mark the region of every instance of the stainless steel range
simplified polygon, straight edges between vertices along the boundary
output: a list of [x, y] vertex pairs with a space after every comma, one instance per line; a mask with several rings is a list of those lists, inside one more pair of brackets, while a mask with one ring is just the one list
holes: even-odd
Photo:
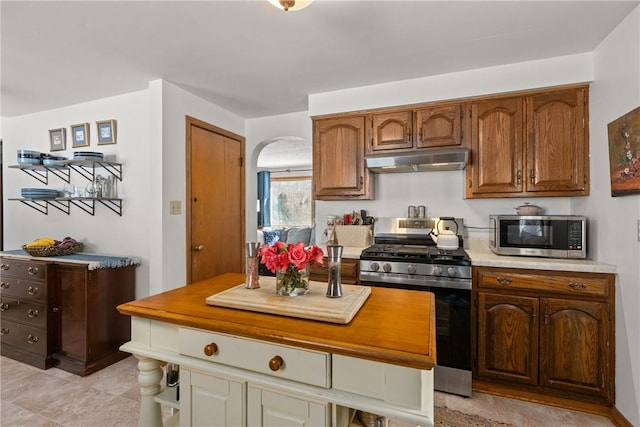
[[[436, 300], [436, 343], [437, 365], [434, 370], [435, 389], [465, 396], [471, 396], [471, 264], [469, 256], [462, 248], [463, 219], [443, 218], [422, 219], [406, 218], [377, 218], [374, 227], [374, 244], [362, 251], [360, 258], [360, 280], [362, 285], [398, 288], [433, 292]], [[431, 237], [432, 231], [437, 232], [446, 229], [454, 230], [458, 236], [459, 249], [438, 249], [435, 242]]]

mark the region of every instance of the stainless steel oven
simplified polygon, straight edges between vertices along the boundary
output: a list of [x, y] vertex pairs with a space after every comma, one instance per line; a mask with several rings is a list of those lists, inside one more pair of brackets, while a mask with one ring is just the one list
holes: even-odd
[[[362, 251], [360, 258], [360, 280], [362, 285], [397, 288], [431, 292], [435, 295], [436, 305], [436, 347], [437, 365], [434, 370], [435, 389], [470, 397], [472, 384], [471, 359], [471, 265], [469, 257], [463, 249], [447, 250], [438, 249], [428, 233], [436, 226], [438, 219], [426, 219], [378, 218], [374, 226], [374, 244]], [[455, 227], [462, 229], [462, 220], [449, 219], [460, 223]]]

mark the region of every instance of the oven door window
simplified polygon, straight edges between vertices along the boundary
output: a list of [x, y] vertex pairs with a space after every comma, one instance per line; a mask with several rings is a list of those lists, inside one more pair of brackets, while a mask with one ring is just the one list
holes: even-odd
[[566, 221], [550, 220], [502, 220], [500, 223], [500, 247], [543, 249], [551, 249], [566, 250], [567, 240], [567, 226]]
[[470, 300], [471, 292], [467, 290], [457, 290], [431, 287], [430, 291], [435, 294], [436, 302], [436, 331], [437, 365], [467, 370], [471, 370], [471, 304]]

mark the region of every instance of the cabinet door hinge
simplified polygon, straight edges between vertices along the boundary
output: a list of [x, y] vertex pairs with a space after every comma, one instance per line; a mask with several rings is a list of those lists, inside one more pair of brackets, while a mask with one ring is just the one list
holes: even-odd
[[469, 179], [468, 187], [471, 188], [472, 188], [472, 181], [473, 180]]
[[239, 164], [240, 162], [240, 167], [243, 167], [244, 165], [244, 158], [242, 157], [240, 157], [240, 161]]

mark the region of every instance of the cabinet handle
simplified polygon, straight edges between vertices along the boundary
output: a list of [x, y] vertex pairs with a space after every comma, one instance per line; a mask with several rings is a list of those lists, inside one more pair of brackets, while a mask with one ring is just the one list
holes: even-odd
[[533, 184], [535, 183], [535, 173], [534, 169], [530, 169], [529, 171], [529, 175], [530, 183]]
[[31, 285], [28, 289], [29, 296], [30, 295], [35, 295], [39, 292], [39, 288], [37, 287], [31, 287]]
[[204, 354], [207, 356], [211, 356], [218, 352], [218, 347], [216, 343], [211, 343], [204, 346]]
[[6, 335], [10, 333], [10, 330], [7, 328], [1, 328], [0, 331], [0, 336]]
[[10, 287], [10, 283], [6, 282], [0, 282], [0, 288], [3, 289], [9, 289]]
[[269, 360], [269, 368], [273, 371], [277, 371], [283, 366], [284, 362], [281, 356], [277, 355], [278, 356], [275, 356]]
[[33, 275], [37, 275], [39, 271], [39, 268], [37, 267], [29, 267], [28, 270], [28, 274]]
[[27, 312], [28, 317], [30, 318], [34, 318], [39, 316], [39, 310], [35, 309], [29, 309]]
[[38, 342], [39, 340], [38, 336], [28, 335], [27, 342], [30, 344], [34, 344]]
[[3, 270], [8, 270], [10, 269], [10, 265], [9, 264], [5, 264], [3, 263], [1, 264], [0, 265], [0, 269]]
[[52, 311], [56, 313], [60, 311], [60, 307], [54, 307], [53, 306]]
[[0, 306], [0, 312], [3, 312], [9, 310], [10, 307], [8, 303], [1, 303]]
[[577, 282], [571, 282], [568, 286], [577, 291], [581, 291], [587, 288], [587, 285]]
[[499, 284], [504, 285], [509, 285], [512, 281], [513, 280], [509, 278], [497, 277], [496, 280], [497, 280]]
[[522, 172], [521, 170], [517, 170], [516, 175], [516, 182], [519, 186], [522, 182]]
[[199, 252], [203, 250], [204, 248], [204, 246], [202, 245], [198, 245], [194, 247], [194, 250], [197, 252]]

